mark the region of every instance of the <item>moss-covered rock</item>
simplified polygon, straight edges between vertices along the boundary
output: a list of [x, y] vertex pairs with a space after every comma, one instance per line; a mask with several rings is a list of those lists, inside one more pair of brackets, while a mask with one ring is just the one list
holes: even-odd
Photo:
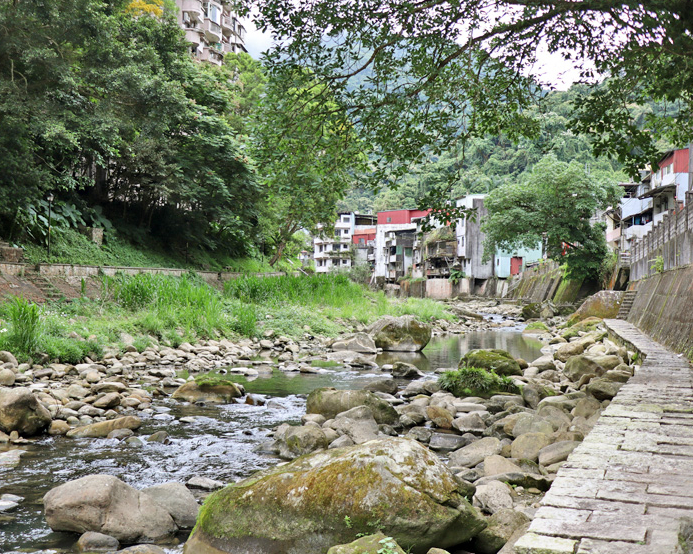
[[459, 367], [475, 367], [490, 370], [500, 376], [522, 375], [522, 371], [518, 362], [512, 356], [509, 352], [499, 349], [478, 349], [467, 352], [464, 357], [460, 360]]
[[398, 419], [398, 414], [391, 405], [371, 392], [364, 390], [339, 390], [332, 388], [320, 388], [311, 392], [308, 397], [306, 408], [307, 413], [321, 414], [327, 419], [332, 419], [338, 414], [359, 406], [366, 406], [370, 408], [377, 423], [382, 424], [394, 424]]
[[541, 303], [528, 303], [522, 307], [521, 315], [525, 320], [536, 319], [540, 318], [541, 308]]
[[413, 440], [390, 438], [368, 442], [357, 446], [324, 451], [301, 457], [288, 464], [260, 472], [254, 476], [212, 494], [202, 507], [195, 530], [185, 548], [185, 554], [248, 553], [323, 554], [330, 546], [354, 540], [359, 533], [372, 533], [374, 528], [393, 538], [404, 548], [422, 554], [434, 545], [442, 547], [459, 544], [476, 536], [485, 526], [483, 519], [463, 497], [457, 480], [436, 455]]
[[223, 381], [213, 381], [199, 383], [195, 381], [190, 381], [181, 386], [173, 393], [172, 398], [178, 400], [190, 402], [230, 403], [236, 398], [243, 396], [245, 392], [242, 386], [227, 380]]
[[623, 292], [619, 291], [603, 290], [587, 298], [574, 314], [567, 321], [568, 325], [572, 325], [589, 317], [606, 318], [616, 318], [622, 301]]
[[523, 331], [523, 334], [543, 334], [549, 331], [549, 327], [541, 321], [536, 321], [528, 324]]
[[389, 316], [379, 320], [369, 327], [368, 332], [372, 336], [376, 346], [386, 351], [407, 351], [414, 352], [422, 350], [428, 343], [431, 338], [431, 326], [421, 322], [412, 316], [393, 317]]
[[328, 550], [327, 554], [375, 554], [382, 553], [386, 547], [389, 548], [388, 553], [399, 554], [406, 554], [392, 537], [388, 537], [381, 532], [375, 534], [362, 537], [348, 544], [334, 546]]

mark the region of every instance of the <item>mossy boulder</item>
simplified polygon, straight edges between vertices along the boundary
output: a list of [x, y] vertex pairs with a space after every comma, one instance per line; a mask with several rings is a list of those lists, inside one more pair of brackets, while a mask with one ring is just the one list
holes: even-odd
[[332, 388], [320, 388], [311, 392], [307, 398], [306, 413], [322, 414], [326, 419], [332, 419], [338, 414], [359, 406], [366, 406], [370, 408], [374, 418], [378, 424], [394, 424], [398, 419], [398, 414], [391, 405], [371, 392], [364, 390], [339, 390]]
[[525, 320], [536, 319], [540, 318], [541, 311], [542, 307], [540, 303], [529, 303], [522, 307], [521, 315]]
[[498, 349], [476, 349], [466, 353], [464, 357], [460, 360], [459, 367], [475, 367], [490, 370], [500, 376], [523, 375], [520, 365], [510, 353], [504, 350]]
[[400, 351], [415, 352], [420, 351], [427, 345], [431, 338], [431, 326], [419, 321], [414, 316], [408, 316], [394, 317], [388, 316], [377, 321], [367, 329], [375, 343], [376, 347], [381, 348], [385, 351]]
[[603, 323], [603, 319], [596, 317], [590, 317], [581, 321], [573, 323], [567, 330], [563, 332], [561, 336], [567, 340], [577, 336], [582, 333], [595, 331], [599, 325]]
[[202, 507], [196, 527], [184, 550], [184, 554], [238, 554], [250, 552], [258, 554], [324, 554], [331, 546], [352, 541], [360, 534], [371, 534], [375, 527], [415, 554], [423, 554], [432, 546], [445, 547], [462, 543], [476, 536], [486, 525], [482, 517], [464, 498], [458, 481], [436, 455], [414, 440], [389, 438], [370, 441], [361, 445], [324, 451], [304, 456], [284, 465], [260, 472], [250, 478], [213, 493]]
[[523, 334], [542, 334], [546, 333], [550, 331], [548, 326], [542, 322], [538, 321], [528, 324], [523, 331]]
[[618, 313], [624, 293], [620, 291], [603, 290], [587, 298], [574, 314], [571, 315], [567, 322], [569, 326], [590, 317], [595, 317], [604, 319], [609, 318], [615, 318]]
[[382, 553], [386, 547], [389, 547], [388, 553], [397, 554], [406, 554], [392, 537], [388, 537], [380, 532], [375, 534], [362, 537], [348, 544], [338, 545], [334, 546], [328, 550], [327, 554], [375, 554]]
[[189, 381], [177, 389], [172, 395], [172, 399], [190, 402], [227, 403], [233, 402], [235, 398], [242, 397], [245, 393], [243, 386], [226, 380], [208, 381]]

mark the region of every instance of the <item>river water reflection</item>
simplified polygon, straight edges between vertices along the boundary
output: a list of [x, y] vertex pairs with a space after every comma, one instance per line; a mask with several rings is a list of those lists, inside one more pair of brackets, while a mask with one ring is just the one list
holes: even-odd
[[[383, 374], [377, 371], [355, 371], [348, 368], [336, 368], [320, 374], [283, 373], [276, 370], [269, 376], [252, 380], [234, 376], [235, 381], [243, 383], [247, 391], [266, 403], [261, 406], [231, 404], [223, 406], [188, 406], [166, 399], [155, 404], [158, 413], [145, 419], [137, 435], [143, 439], [154, 431], [165, 430], [170, 436], [168, 444], [143, 442], [139, 447], [108, 439], [68, 439], [64, 437], [46, 437], [31, 445], [21, 447], [28, 451], [15, 469], [0, 468], [0, 492], [20, 495], [26, 498], [14, 512], [0, 515], [0, 552], [33, 552], [45, 549], [56, 552], [71, 552], [78, 535], [51, 532], [43, 518], [41, 498], [50, 489], [64, 482], [94, 473], [113, 474], [138, 489], [172, 480], [184, 482], [195, 474], [227, 482], [235, 481], [259, 469], [274, 465], [278, 459], [255, 452], [254, 447], [268, 439], [268, 430], [284, 422], [298, 422], [305, 411], [305, 395], [317, 387], [356, 388]], [[376, 360], [380, 365], [398, 360], [411, 362], [427, 373], [441, 367], [455, 367], [465, 351], [476, 348], [503, 348], [515, 356], [531, 361], [540, 355], [541, 343], [522, 335], [519, 329], [497, 331], [471, 332], [465, 335], [435, 338], [422, 354], [379, 355]], [[182, 423], [180, 417], [195, 416], [194, 423]], [[13, 447], [0, 445], [0, 452]], [[181, 552], [175, 548], [169, 552]]]

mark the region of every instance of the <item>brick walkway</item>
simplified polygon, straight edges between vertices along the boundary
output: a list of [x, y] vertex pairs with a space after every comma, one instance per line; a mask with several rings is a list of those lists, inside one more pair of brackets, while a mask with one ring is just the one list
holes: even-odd
[[631, 324], [621, 320], [605, 320], [610, 331], [632, 345], [645, 356], [640, 369], [622, 388], [600, 418], [594, 428], [561, 468], [526, 534], [515, 545], [516, 554], [673, 554], [678, 551], [680, 533], [690, 536], [691, 528], [681, 520], [693, 517], [693, 370], [688, 362], [650, 339]]

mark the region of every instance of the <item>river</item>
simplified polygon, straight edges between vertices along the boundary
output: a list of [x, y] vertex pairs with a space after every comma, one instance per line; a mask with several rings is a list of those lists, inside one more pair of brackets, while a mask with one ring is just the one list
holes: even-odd
[[[0, 494], [9, 493], [25, 497], [19, 507], [10, 513], [0, 514], [0, 552], [71, 552], [77, 538], [76, 534], [51, 532], [43, 518], [41, 498], [48, 490], [67, 481], [91, 474], [102, 473], [114, 475], [138, 489], [170, 481], [186, 482], [192, 476], [199, 475], [226, 482], [236, 481], [259, 469], [276, 464], [278, 458], [254, 452], [254, 447], [267, 439], [271, 429], [284, 422], [296, 423], [305, 412], [305, 396], [317, 387], [358, 388], [383, 373], [336, 368], [321, 374], [284, 373], [276, 369], [270, 376], [250, 380], [242, 377], [233, 378], [245, 386], [247, 392], [263, 402], [263, 406], [236, 404], [206, 407], [186, 405], [167, 399], [155, 402], [156, 414], [145, 419], [136, 435], [144, 440], [140, 447], [110, 439], [70, 439], [63, 437], [47, 437], [22, 448], [28, 450], [15, 469], [0, 469]], [[382, 354], [376, 360], [380, 365], [400, 360], [412, 363], [428, 374], [441, 367], [456, 367], [461, 355], [472, 348], [502, 348], [514, 355], [531, 361], [540, 355], [541, 343], [521, 334], [521, 326], [496, 330], [471, 332], [464, 335], [434, 338], [421, 355]], [[145, 441], [146, 436], [163, 429], [170, 435], [168, 444]], [[168, 552], [179, 553], [181, 548], [171, 544]], [[184, 423], [179, 420], [194, 415], [194, 422]], [[0, 445], [0, 451], [11, 447]]]

